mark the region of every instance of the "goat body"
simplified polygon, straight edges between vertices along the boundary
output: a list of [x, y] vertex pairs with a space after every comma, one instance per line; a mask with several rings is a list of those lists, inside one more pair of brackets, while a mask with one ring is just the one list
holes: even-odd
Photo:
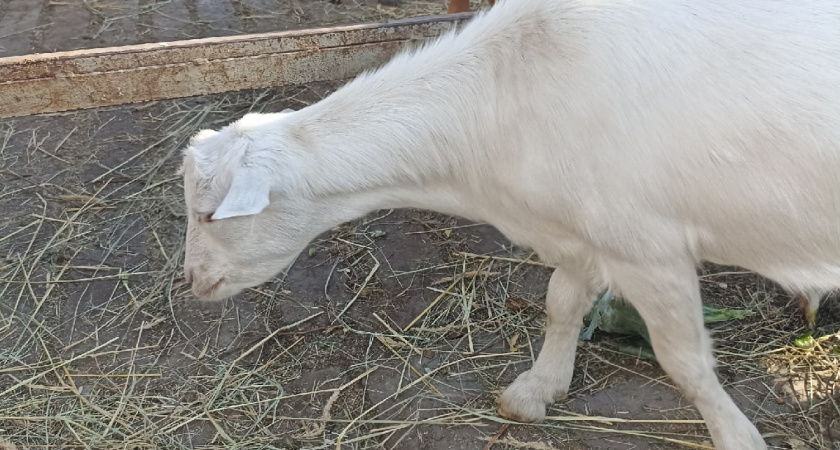
[[632, 302], [645, 320], [660, 365], [703, 415], [717, 449], [750, 450], [767, 448], [760, 435], [723, 389], [715, 374], [711, 341], [704, 327], [696, 268], [702, 260], [744, 267], [773, 279], [791, 291], [816, 296], [840, 286], [840, 4], [833, 0], [780, 1], [684, 0], [502, 0], [458, 31], [399, 55], [382, 68], [360, 76], [320, 102], [295, 112], [252, 114], [220, 130], [201, 132], [187, 149], [183, 168], [186, 204], [190, 210], [185, 267], [198, 298], [221, 299], [268, 280], [289, 266], [310, 241], [325, 230], [379, 208], [410, 207], [427, 209], [491, 223], [515, 243], [532, 248], [556, 268], [549, 283], [546, 304], [548, 321], [545, 344], [532, 369], [520, 375], [500, 398], [500, 414], [523, 421], [541, 421], [546, 405], [568, 393], [581, 319], [602, 289], [609, 288]]

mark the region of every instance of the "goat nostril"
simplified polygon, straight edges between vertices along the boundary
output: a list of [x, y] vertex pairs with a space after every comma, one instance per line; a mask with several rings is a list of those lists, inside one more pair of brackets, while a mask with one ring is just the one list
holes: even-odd
[[193, 269], [191, 268], [189, 268], [185, 270], [185, 278], [188, 283], [192, 283], [193, 279]]

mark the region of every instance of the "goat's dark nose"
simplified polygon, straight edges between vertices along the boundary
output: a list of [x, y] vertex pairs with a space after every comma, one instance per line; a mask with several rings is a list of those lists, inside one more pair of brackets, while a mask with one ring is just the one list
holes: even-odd
[[188, 283], [192, 283], [193, 281], [193, 269], [191, 268], [185, 268], [185, 278]]

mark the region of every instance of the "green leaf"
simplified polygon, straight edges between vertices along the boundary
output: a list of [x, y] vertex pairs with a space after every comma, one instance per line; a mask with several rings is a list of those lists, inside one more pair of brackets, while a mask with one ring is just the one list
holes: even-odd
[[[645, 341], [650, 342], [649, 334], [643, 319], [634, 307], [627, 301], [608, 292], [604, 292], [599, 297], [588, 316], [588, 326], [580, 335], [581, 340], [590, 340], [596, 328], [608, 333], [642, 337]], [[703, 305], [703, 315], [705, 324], [715, 323], [746, 318], [754, 314], [751, 310], [721, 309]]]
[[793, 340], [793, 345], [798, 348], [803, 349], [807, 349], [812, 348], [815, 344], [815, 342], [810, 331], [802, 335], [801, 335]]
[[703, 306], [704, 323], [708, 324], [733, 320], [737, 320], [752, 316], [755, 312], [748, 310], [724, 309], [720, 309], [709, 306]]

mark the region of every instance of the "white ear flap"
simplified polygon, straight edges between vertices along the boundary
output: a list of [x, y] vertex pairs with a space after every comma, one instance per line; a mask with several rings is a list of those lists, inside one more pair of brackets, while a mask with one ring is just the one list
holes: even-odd
[[231, 186], [229, 190], [221, 204], [216, 210], [212, 217], [213, 220], [242, 216], [254, 215], [260, 213], [269, 203], [270, 184], [264, 177], [247, 170], [239, 170], [234, 176]]
[[196, 133], [190, 140], [190, 144], [193, 145], [198, 143], [219, 133], [217, 131], [210, 129], [205, 129]]

